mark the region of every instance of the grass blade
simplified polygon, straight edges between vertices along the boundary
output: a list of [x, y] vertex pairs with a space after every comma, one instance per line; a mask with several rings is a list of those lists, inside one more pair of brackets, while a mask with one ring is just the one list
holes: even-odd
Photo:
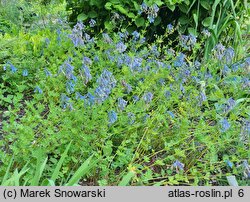
[[36, 170], [35, 175], [31, 183], [31, 186], [37, 186], [39, 185], [39, 181], [43, 172], [44, 169], [47, 162], [48, 157], [46, 157], [46, 158], [42, 164], [40, 164], [39, 158], [37, 161], [37, 166]]
[[12, 158], [13, 159], [11, 159], [7, 169], [3, 178], [1, 182], [1, 185], [3, 185], [6, 181], [9, 175], [11, 165], [12, 165], [14, 159], [14, 155]]
[[54, 182], [55, 182], [59, 174], [59, 170], [60, 170], [63, 163], [67, 155], [69, 149], [71, 145], [72, 141], [71, 141], [62, 155], [58, 163], [57, 164], [57, 165], [54, 171], [50, 180]]
[[124, 186], [128, 185], [132, 178], [134, 177], [135, 173], [136, 172], [130, 171], [122, 178], [122, 179], [120, 183], [119, 182], [118, 186]]
[[67, 184], [65, 185], [70, 186], [72, 186], [76, 184], [82, 176], [86, 175], [89, 170], [93, 165], [94, 164], [90, 165], [91, 160], [93, 156], [93, 155], [89, 157], [80, 167], [71, 178]]

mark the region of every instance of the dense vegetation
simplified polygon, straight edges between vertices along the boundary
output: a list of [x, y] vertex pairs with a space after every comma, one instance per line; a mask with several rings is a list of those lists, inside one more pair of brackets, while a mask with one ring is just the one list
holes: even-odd
[[250, 174], [249, 159], [250, 109], [250, 71], [249, 38], [249, 6], [246, 1], [150, 1], [139, 2], [133, 1], [42, 1], [36, 3], [26, 0], [0, 1], [0, 184], [5, 185], [198, 185], [249, 185]]

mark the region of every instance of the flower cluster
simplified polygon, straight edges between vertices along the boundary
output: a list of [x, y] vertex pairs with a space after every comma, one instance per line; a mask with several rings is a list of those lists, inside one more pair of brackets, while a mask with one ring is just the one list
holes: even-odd
[[114, 77], [111, 72], [106, 69], [104, 69], [102, 73], [98, 79], [97, 82], [98, 86], [95, 90], [95, 97], [97, 102], [100, 103], [106, 100], [111, 92], [111, 91], [116, 85], [116, 81]]
[[156, 4], [151, 5], [153, 6], [148, 6], [147, 4], [143, 2], [141, 6], [141, 9], [139, 10], [139, 14], [145, 13], [147, 14], [147, 18], [150, 23], [154, 23], [156, 17], [158, 16], [159, 8]]

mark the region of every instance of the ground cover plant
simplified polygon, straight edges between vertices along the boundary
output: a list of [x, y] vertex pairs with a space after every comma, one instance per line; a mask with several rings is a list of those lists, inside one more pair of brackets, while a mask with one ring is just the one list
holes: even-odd
[[[69, 20], [72, 13], [68, 14], [63, 3], [44, 1], [34, 4], [28, 1], [15, 1], [20, 4], [9, 4], [3, 1], [0, 13], [0, 146], [0, 184], [5, 185], [171, 185], [249, 185], [250, 174], [249, 159], [250, 113], [250, 66], [248, 22], [239, 20], [239, 28], [237, 32], [230, 31], [227, 38], [213, 40], [214, 30], [201, 24], [195, 33], [183, 32], [178, 25], [170, 22], [165, 27], [164, 33], [157, 35], [151, 41], [148, 28], [131, 30], [120, 26], [109, 29], [98, 29], [98, 19], [79, 20], [73, 24]], [[233, 39], [242, 41], [235, 51]], [[143, 8], [147, 2], [143, 2], [138, 8]], [[31, 8], [23, 15], [26, 7]], [[9, 9], [15, 13], [5, 12]], [[209, 50], [207, 44], [212, 45]], [[9, 15], [18, 17], [9, 18]]]

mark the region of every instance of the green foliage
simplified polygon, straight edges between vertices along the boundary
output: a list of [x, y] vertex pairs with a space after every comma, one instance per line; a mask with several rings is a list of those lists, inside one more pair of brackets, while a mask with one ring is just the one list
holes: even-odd
[[[88, 1], [94, 9], [98, 14], [86, 12], [77, 14], [81, 20], [94, 18], [98, 21], [95, 26], [79, 23], [72, 29], [64, 17], [63, 5], [53, 8], [56, 20], [50, 19], [38, 24], [39, 19], [34, 20], [28, 28], [23, 25], [17, 27], [9, 22], [11, 29], [0, 36], [0, 178], [3, 185], [147, 185], [227, 185], [227, 176], [235, 176], [240, 185], [247, 185], [249, 170], [248, 162], [249, 156], [249, 63], [248, 46], [238, 45], [242, 52], [237, 52], [231, 47], [223, 46], [233, 44], [234, 31], [224, 20], [232, 14], [223, 12], [223, 2], [214, 3], [178, 1], [165, 2], [159, 1], [147, 2], [149, 7], [156, 2], [160, 8], [158, 18], [165, 9], [170, 9], [172, 13], [181, 11], [180, 5], [187, 4], [190, 11], [187, 16], [194, 20], [182, 26], [180, 18], [174, 27], [168, 27], [162, 36], [158, 36], [151, 42], [150, 30], [154, 31], [146, 16], [137, 14], [138, 8], [132, 1], [106, 1]], [[131, 19], [131, 25], [114, 26], [107, 17], [102, 18], [105, 27], [100, 33], [101, 22], [97, 19], [104, 4], [107, 14], [112, 11], [125, 15]], [[221, 32], [221, 23], [229, 30], [224, 45], [217, 43]], [[211, 32], [200, 33], [203, 17], [211, 16], [203, 23]], [[45, 11], [40, 11], [41, 18], [50, 18]], [[196, 32], [198, 36], [182, 34], [189, 29], [192, 33]], [[211, 50], [207, 44], [210, 39], [216, 46]], [[243, 34], [239, 33], [243, 44], [247, 41]], [[34, 9], [41, 10], [47, 7], [40, 5]], [[155, 17], [155, 28], [161, 24]], [[222, 12], [212, 12], [211, 6]], [[199, 6], [199, 12], [190, 12]], [[129, 15], [126, 10], [134, 6]], [[203, 53], [208, 54], [207, 61], [203, 57]], [[131, 32], [140, 26], [139, 32]], [[224, 0], [225, 6], [232, 6]], [[10, 22], [6, 15], [3, 20]], [[217, 32], [212, 30], [215, 23]], [[121, 2], [128, 7], [121, 7]]]
[[[130, 1], [104, 0], [96, 0], [86, 1], [82, 0], [78, 1], [67, 0], [67, 9], [69, 12], [69, 21], [75, 23], [78, 21], [82, 21], [87, 24], [91, 18], [97, 20], [96, 32], [106, 29], [110, 31], [122, 28], [126, 29], [130, 32], [137, 30], [147, 30], [146, 37], [150, 36], [150, 40], [155, 40], [154, 35], [164, 35], [168, 24], [178, 24], [178, 31], [182, 33], [197, 35], [206, 27], [212, 34], [207, 41], [205, 49], [205, 57], [207, 58], [212, 49], [219, 40], [227, 42], [233, 41], [232, 45], [236, 49], [242, 42], [242, 31], [248, 29], [244, 26], [244, 22], [249, 21], [249, 7], [246, 1], [232, 0], [221, 1], [221, 0], [214, 1], [210, 0], [198, 0], [188, 1], [180, 0], [174, 1], [164, 0], [151, 1], [153, 0], [138, 1], [128, 0]], [[154, 5], [159, 7], [159, 11], [155, 13], [154, 20], [151, 24], [149, 20]], [[144, 3], [148, 6], [148, 11], [143, 11], [141, 4]], [[233, 39], [228, 37], [233, 35]]]

